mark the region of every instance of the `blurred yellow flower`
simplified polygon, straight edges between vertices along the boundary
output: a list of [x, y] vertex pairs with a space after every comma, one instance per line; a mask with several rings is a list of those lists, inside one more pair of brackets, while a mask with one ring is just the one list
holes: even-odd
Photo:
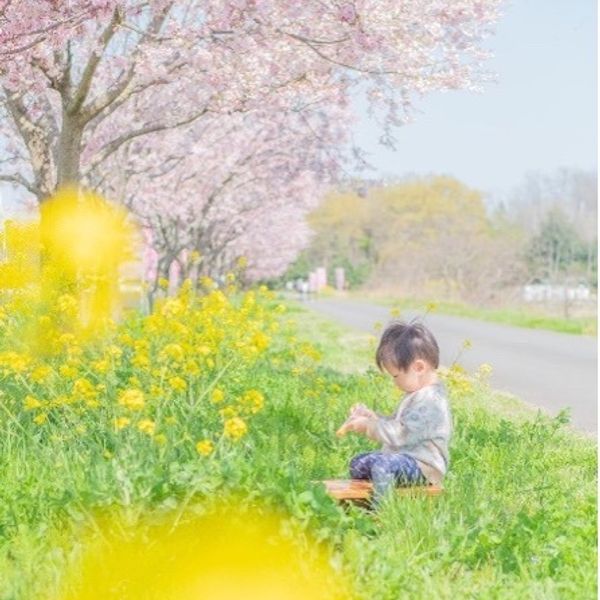
[[219, 411], [220, 416], [225, 419], [237, 416], [238, 412], [235, 408], [231, 406], [227, 406]]
[[184, 373], [193, 377], [199, 375], [201, 371], [201, 370], [197, 363], [192, 360], [187, 360], [189, 361], [186, 361], [183, 367]]
[[78, 378], [73, 384], [72, 392], [76, 395], [85, 398], [94, 398], [97, 393], [94, 384], [87, 379], [83, 378]]
[[264, 397], [259, 391], [255, 390], [249, 390], [242, 395], [241, 402], [244, 406], [244, 407], [248, 408], [250, 412], [254, 414], [258, 412], [263, 408], [264, 404]]
[[41, 425], [47, 422], [48, 418], [46, 413], [41, 413], [36, 416], [35, 416], [33, 420], [37, 425]]
[[169, 379], [169, 384], [172, 389], [176, 391], [185, 391], [187, 388], [187, 382], [182, 378], [178, 376], [174, 376]]
[[225, 508], [199, 517], [186, 513], [175, 526], [176, 515], [170, 515], [159, 524], [155, 517], [151, 525], [143, 518], [133, 526], [109, 517], [95, 519], [106, 542], [102, 544], [82, 540], [85, 552], [82, 560], [73, 564], [63, 581], [58, 596], [63, 600], [94, 600], [115, 598], [177, 600], [346, 600], [356, 597], [340, 571], [333, 566], [332, 551], [324, 544], [318, 544], [307, 534], [289, 533], [288, 518], [273, 514], [262, 508], [250, 511], [239, 501], [230, 501]]
[[211, 396], [211, 402], [214, 404], [218, 404], [224, 401], [224, 394], [223, 390], [219, 388], [216, 388], [212, 391]]
[[207, 456], [213, 452], [214, 446], [212, 441], [208, 440], [203, 440], [196, 443], [196, 448], [197, 452], [203, 456]]
[[172, 318], [177, 316], [184, 312], [184, 306], [182, 302], [177, 298], [173, 298], [166, 301], [162, 307], [160, 312], [164, 316], [168, 318]]
[[161, 361], [166, 360], [182, 361], [184, 357], [184, 352], [182, 348], [179, 344], [171, 343], [164, 347], [159, 354], [159, 358]]
[[107, 346], [105, 350], [105, 353], [109, 356], [117, 359], [121, 357], [123, 353], [123, 349], [118, 346], [112, 344], [108, 346]]
[[237, 417], [233, 417], [226, 420], [224, 424], [224, 436], [236, 441], [245, 435], [247, 431], [247, 425], [241, 418]]
[[427, 313], [436, 311], [438, 307], [438, 304], [434, 302], [428, 302], [426, 306], [426, 311]]
[[137, 428], [142, 432], [149, 435], [153, 435], [155, 430], [156, 425], [153, 420], [147, 419], [143, 419], [138, 423]]
[[263, 333], [259, 331], [254, 334], [251, 339], [251, 343], [255, 346], [258, 351], [262, 351], [266, 349], [270, 342], [270, 338]]
[[130, 419], [127, 417], [121, 416], [123, 417], [119, 417], [114, 420], [114, 425], [115, 429], [120, 430], [126, 427], [130, 424]]
[[487, 363], [484, 363], [480, 365], [477, 373], [478, 377], [482, 379], [486, 379], [490, 377], [493, 371], [493, 369], [491, 365]]
[[59, 373], [63, 378], [70, 379], [74, 378], [77, 374], [77, 371], [73, 366], [66, 364], [59, 366]]
[[206, 289], [212, 289], [215, 285], [214, 280], [207, 276], [201, 276], [199, 280], [202, 286]]
[[37, 383], [41, 383], [48, 379], [52, 372], [52, 370], [49, 366], [43, 365], [37, 367], [31, 372], [30, 377], [33, 382]]
[[79, 304], [78, 300], [73, 296], [69, 294], [62, 294], [57, 300], [58, 310], [66, 315], [71, 317], [75, 316], [78, 312]]
[[93, 361], [90, 365], [91, 369], [95, 372], [99, 374], [103, 374], [107, 373], [110, 368], [110, 364], [108, 360], [104, 359]]
[[144, 393], [138, 389], [129, 389], [122, 392], [121, 393], [118, 400], [118, 404], [127, 408], [131, 410], [140, 410], [144, 407], [145, 403]]
[[36, 409], [42, 407], [42, 403], [36, 398], [30, 395], [27, 395], [24, 400], [23, 404], [26, 411], [28, 411]]

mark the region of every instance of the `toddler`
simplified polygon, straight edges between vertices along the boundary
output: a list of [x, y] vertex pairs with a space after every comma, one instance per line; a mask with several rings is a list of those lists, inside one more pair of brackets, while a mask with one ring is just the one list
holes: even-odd
[[378, 415], [363, 404], [354, 405], [347, 420], [336, 433], [341, 436], [349, 432], [358, 433], [383, 444], [382, 451], [362, 453], [351, 459], [350, 474], [352, 478], [373, 480], [375, 500], [379, 500], [387, 490], [395, 485], [440, 484], [446, 474], [449, 463], [448, 445], [452, 432], [452, 421], [444, 385], [438, 380], [439, 349], [435, 338], [423, 324], [416, 322], [409, 323], [395, 322], [388, 326], [382, 335], [376, 354], [376, 363], [380, 370], [385, 370], [394, 380], [395, 385], [406, 393], [396, 410], [391, 417]]

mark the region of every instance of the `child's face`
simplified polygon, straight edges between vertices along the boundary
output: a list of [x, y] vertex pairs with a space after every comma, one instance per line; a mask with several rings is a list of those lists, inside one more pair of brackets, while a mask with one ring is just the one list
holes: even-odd
[[419, 389], [423, 386], [424, 377], [431, 369], [427, 363], [421, 359], [415, 359], [406, 370], [400, 368], [392, 364], [383, 364], [384, 368], [390, 375], [393, 379], [396, 386], [406, 392], [413, 392]]

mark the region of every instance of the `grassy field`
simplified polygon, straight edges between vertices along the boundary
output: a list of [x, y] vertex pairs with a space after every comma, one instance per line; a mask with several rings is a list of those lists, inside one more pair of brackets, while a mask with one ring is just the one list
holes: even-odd
[[[230, 298], [211, 293], [196, 309], [194, 299], [170, 301], [150, 317], [133, 317], [91, 348], [63, 339], [68, 348], [46, 362], [47, 372], [20, 350], [6, 310], [0, 337], [1, 452], [0, 525], [0, 599], [84, 598], [77, 592], [87, 581], [65, 584], [65, 573], [79, 569], [87, 547], [81, 532], [91, 530], [97, 544], [103, 540], [102, 528], [95, 529], [97, 511], [115, 510], [132, 527], [143, 527], [144, 519], [165, 516], [184, 526], [189, 512], [208, 513], [235, 493], [237, 514], [272, 508], [284, 513], [287, 530], [306, 556], [317, 547], [329, 556], [329, 579], [348, 586], [340, 597], [371, 599], [425, 598], [596, 599], [596, 444], [569, 431], [561, 418], [551, 419], [505, 403], [486, 385], [485, 372], [469, 376], [457, 369], [445, 375], [454, 414], [455, 431], [444, 495], [438, 498], [390, 499], [375, 515], [356, 508], [344, 510], [329, 499], [316, 480], [346, 476], [351, 456], [375, 446], [359, 437], [336, 438], [335, 431], [357, 400], [384, 412], [393, 410], [399, 398], [390, 381], [370, 366], [373, 340], [317, 318], [290, 302], [285, 313], [275, 299], [260, 294]], [[237, 574], [236, 550], [232, 539], [231, 562], [224, 568], [228, 577]], [[105, 581], [94, 581], [96, 597], [126, 597], [122, 591], [112, 596], [99, 592]], [[158, 597], [150, 579], [146, 595], [129, 597]], [[147, 543], [136, 555], [136, 561], [153, 546]], [[168, 574], [173, 566], [159, 564], [155, 568]], [[105, 566], [116, 564], [107, 550]], [[93, 382], [94, 393], [81, 379]]]
[[537, 312], [529, 308], [510, 308], [494, 309], [482, 308], [456, 302], [410, 299], [412, 298], [395, 298], [375, 292], [369, 293], [362, 291], [352, 292], [351, 297], [378, 303], [391, 307], [395, 307], [401, 310], [406, 309], [434, 312], [449, 315], [467, 317], [481, 320], [506, 324], [525, 328], [540, 329], [580, 335], [597, 335], [597, 316], [576, 316], [568, 319]]

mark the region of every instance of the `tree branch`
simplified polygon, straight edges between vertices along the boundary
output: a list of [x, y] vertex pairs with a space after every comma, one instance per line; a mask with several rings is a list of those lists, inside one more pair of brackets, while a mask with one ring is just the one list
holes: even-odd
[[67, 105], [67, 112], [72, 115], [78, 112], [85, 100], [89, 92], [95, 72], [103, 56], [105, 51], [116, 31], [118, 25], [121, 19], [120, 10], [115, 8], [113, 15], [109, 24], [103, 32], [99, 40], [100, 50], [93, 51], [84, 70], [77, 90], [72, 99]]
[[174, 129], [181, 126], [189, 124], [198, 119], [209, 111], [205, 106], [199, 113], [194, 114], [179, 122], [168, 124], [163, 123], [146, 126], [140, 129], [128, 132], [120, 136], [104, 146], [99, 151], [99, 153], [86, 170], [86, 173], [89, 173], [108, 158], [113, 153], [117, 150], [124, 144], [138, 137], [170, 129]]
[[32, 194], [39, 198], [41, 195], [40, 190], [32, 183], [26, 180], [22, 175], [18, 174], [8, 175], [4, 174], [0, 174], [0, 181], [3, 181], [22, 186], [28, 190]]

